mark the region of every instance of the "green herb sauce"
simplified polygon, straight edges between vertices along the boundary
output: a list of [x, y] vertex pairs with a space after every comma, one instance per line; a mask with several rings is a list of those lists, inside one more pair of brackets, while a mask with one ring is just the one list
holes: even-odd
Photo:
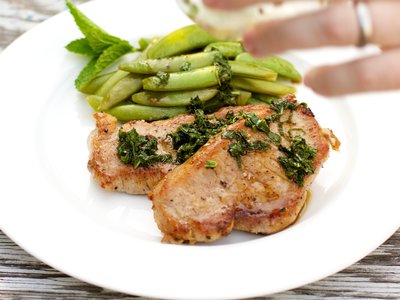
[[193, 68], [191, 68], [191, 63], [187, 61], [183, 63], [180, 69], [182, 71], [189, 71]]
[[224, 127], [234, 123], [241, 117], [234, 116], [233, 112], [228, 112], [225, 119], [219, 119], [206, 116], [203, 110], [195, 110], [195, 121], [191, 123], [182, 124], [175, 132], [169, 135], [172, 140], [173, 147], [177, 152], [177, 157], [176, 159], [178, 163], [182, 163], [192, 156], [192, 155], [212, 137], [221, 132]]
[[[294, 135], [295, 132], [304, 133], [304, 129], [296, 128], [290, 129], [288, 132], [288, 136], [284, 133], [283, 126], [284, 123], [291, 123], [293, 111], [297, 109], [299, 106], [308, 107], [305, 103], [296, 104], [288, 101], [275, 101], [271, 101], [270, 106], [276, 113], [264, 119], [258, 117], [252, 113], [243, 115], [246, 120], [245, 125], [255, 130], [265, 133], [269, 139], [284, 155], [278, 158], [280, 163], [284, 169], [287, 176], [290, 179], [300, 186], [303, 186], [305, 177], [316, 172], [313, 166], [316, 156], [317, 150], [307, 144], [304, 138], [299, 135]], [[269, 125], [273, 122], [278, 122], [278, 126], [279, 134], [272, 132]], [[281, 116], [288, 110], [290, 110], [290, 114], [288, 119], [284, 121], [281, 121]], [[290, 142], [290, 147], [288, 148], [282, 146], [282, 140], [284, 138]]]
[[[245, 119], [245, 126], [266, 134], [266, 140], [251, 141], [243, 130], [227, 130], [222, 133], [223, 138], [231, 140], [228, 150], [229, 154], [235, 159], [241, 168], [242, 157], [252, 151], [261, 151], [269, 149], [273, 143], [283, 155], [277, 159], [284, 169], [287, 177], [300, 186], [303, 186], [305, 177], [315, 172], [313, 165], [318, 150], [306, 144], [306, 140], [295, 132], [304, 133], [303, 128], [291, 128], [286, 135], [283, 131], [283, 123], [291, 122], [291, 118], [281, 122], [282, 115], [289, 109], [291, 113], [300, 106], [305, 106], [305, 104], [295, 104], [288, 101], [271, 101], [271, 107], [276, 113], [266, 118], [260, 118], [253, 113], [240, 113], [235, 115], [232, 111], [228, 112], [223, 120], [207, 116], [201, 108], [202, 104], [199, 98], [194, 97], [191, 105], [195, 118], [194, 122], [183, 124], [174, 132], [168, 135], [172, 141], [173, 148], [178, 152], [174, 160], [171, 155], [157, 155], [157, 138], [150, 136], [140, 136], [134, 128], [128, 132], [119, 131], [119, 145], [116, 152], [123, 163], [130, 164], [136, 167], [148, 167], [157, 162], [167, 162], [182, 163], [195, 154], [201, 146], [207, 143], [209, 139], [222, 131], [225, 127], [234, 123], [241, 119]], [[270, 127], [272, 122], [278, 122], [279, 133], [273, 132]], [[215, 168], [219, 163], [209, 160], [204, 167], [209, 168]], [[288, 148], [282, 145], [283, 138], [291, 144]]]
[[292, 180], [300, 186], [303, 186], [305, 177], [314, 173], [315, 171], [313, 165], [318, 150], [310, 146], [306, 143], [305, 139], [300, 136], [293, 136], [291, 139], [291, 144], [290, 148], [286, 148], [282, 146], [279, 147], [279, 150], [284, 153], [284, 156], [279, 157], [280, 164], [284, 167], [287, 177]]
[[160, 71], [156, 73], [156, 77], [158, 77], [159, 81], [158, 85], [164, 85], [168, 84], [168, 79], [169, 81], [170, 74], [165, 72]]
[[232, 141], [229, 147], [228, 151], [231, 156], [236, 159], [239, 167], [241, 167], [242, 163], [242, 157], [252, 151], [265, 150], [270, 148], [270, 145], [264, 141], [258, 140], [251, 142], [245, 132], [241, 130], [227, 130], [222, 133], [222, 137], [226, 139], [230, 139]]
[[117, 154], [121, 161], [125, 164], [133, 165], [135, 169], [136, 168], [141, 167], [147, 168], [156, 163], [160, 162], [164, 163], [173, 162], [173, 159], [171, 155], [160, 155], [156, 153], [157, 149], [157, 139], [152, 136], [143, 136], [138, 134], [134, 127], [129, 132], [125, 132], [121, 130], [119, 133], [119, 144], [117, 148]]
[[218, 166], [218, 162], [211, 160], [210, 160], [206, 162], [205, 167], [205, 168], [209, 168], [213, 169], [217, 167]]

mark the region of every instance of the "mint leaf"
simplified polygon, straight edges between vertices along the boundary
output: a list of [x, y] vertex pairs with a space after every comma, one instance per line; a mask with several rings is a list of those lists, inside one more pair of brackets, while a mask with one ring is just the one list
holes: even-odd
[[85, 55], [90, 56], [95, 56], [96, 54], [92, 49], [89, 43], [88, 42], [87, 38], [80, 38], [82, 39], [78, 39], [71, 42], [67, 45], [65, 47], [68, 51], [73, 52], [77, 54]]
[[127, 41], [111, 35], [109, 34], [93, 22], [68, 0], [66, 0], [66, 4], [76, 23], [85, 38], [78, 39], [71, 42], [66, 46], [66, 49], [75, 53], [89, 56], [91, 59], [85, 67], [80, 73], [78, 77], [75, 81], [75, 85], [78, 90], [81, 91], [100, 73], [120, 57], [134, 49]]
[[129, 43], [126, 43], [122, 42], [122, 43], [111, 46], [104, 51], [103, 52], [99, 57], [97, 63], [97, 67], [100, 68], [104, 69], [120, 57], [127, 53], [131, 51], [132, 48]]
[[87, 39], [90, 46], [95, 53], [99, 54], [103, 51], [108, 47], [112, 45], [117, 44], [125, 41], [117, 37], [113, 36], [109, 34], [93, 22], [68, 0], [67, 0], [66, 4], [70, 11], [76, 23], [80, 30]]
[[80, 73], [76, 79], [75, 82], [75, 86], [78, 90], [82, 90], [85, 86], [91, 82], [91, 81], [97, 74], [95, 75], [96, 67], [97, 57], [93, 57]]
[[131, 51], [132, 47], [128, 44], [124, 42], [113, 45], [104, 50], [102, 54], [93, 58], [92, 59], [81, 72], [75, 82], [75, 85], [78, 90], [81, 90], [93, 80], [99, 73], [116, 60], [123, 55]]

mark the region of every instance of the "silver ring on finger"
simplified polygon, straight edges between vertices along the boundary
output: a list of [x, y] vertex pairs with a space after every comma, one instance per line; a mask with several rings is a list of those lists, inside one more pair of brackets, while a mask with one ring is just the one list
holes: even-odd
[[362, 1], [355, 1], [354, 6], [356, 14], [359, 27], [359, 38], [357, 44], [358, 47], [362, 47], [369, 43], [370, 40], [373, 34], [373, 23], [370, 11], [368, 4]]

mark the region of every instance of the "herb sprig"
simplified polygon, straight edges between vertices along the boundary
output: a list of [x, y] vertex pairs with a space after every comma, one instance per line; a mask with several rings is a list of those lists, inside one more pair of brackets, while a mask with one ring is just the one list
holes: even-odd
[[73, 41], [66, 45], [66, 49], [72, 52], [86, 56], [90, 58], [90, 60], [75, 80], [75, 85], [78, 90], [81, 90], [85, 87], [101, 72], [119, 58], [125, 54], [132, 51], [133, 48], [128, 41], [119, 38], [111, 35], [105, 31], [93, 22], [74, 5], [68, 0], [66, 0], [66, 4], [78, 27], [84, 36], [84, 38], [80, 38]]

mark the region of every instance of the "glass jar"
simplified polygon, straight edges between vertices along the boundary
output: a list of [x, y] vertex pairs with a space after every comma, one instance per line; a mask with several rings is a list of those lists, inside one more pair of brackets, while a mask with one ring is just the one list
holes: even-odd
[[323, 8], [328, 4], [329, 0], [273, 0], [268, 3], [255, 4], [238, 10], [223, 10], [211, 9], [204, 5], [202, 0], [177, 0], [177, 3], [187, 16], [204, 29], [219, 39], [237, 39], [241, 37], [245, 30], [257, 22], [285, 18], [308, 12], [314, 11]]

